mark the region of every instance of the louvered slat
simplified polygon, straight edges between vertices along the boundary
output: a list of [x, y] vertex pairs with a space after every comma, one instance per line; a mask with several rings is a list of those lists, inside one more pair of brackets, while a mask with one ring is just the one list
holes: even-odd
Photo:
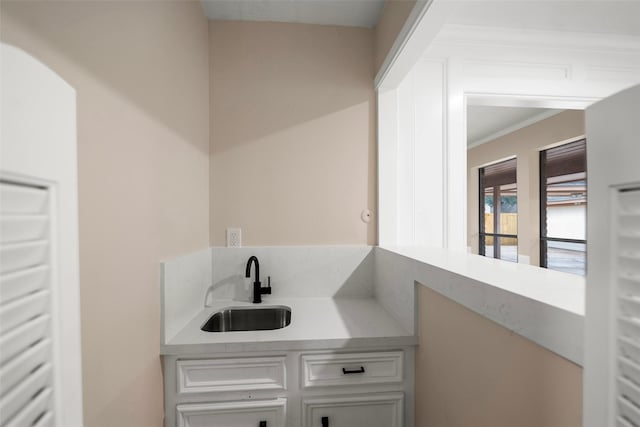
[[637, 364], [640, 364], [640, 343], [634, 342], [630, 339], [626, 337], [619, 337], [619, 347], [620, 351], [619, 353], [621, 356], [634, 362]]
[[640, 214], [640, 192], [637, 188], [636, 190], [627, 191], [623, 191], [619, 193], [619, 210], [620, 214]]
[[618, 417], [616, 421], [617, 423], [617, 427], [636, 427], [624, 419], [620, 417]]
[[25, 351], [19, 354], [8, 363], [0, 368], [0, 396], [3, 396], [19, 382], [28, 376], [28, 374], [49, 360], [51, 352], [51, 342], [48, 338], [38, 342], [34, 345], [30, 347]]
[[633, 296], [621, 296], [619, 299], [621, 314], [626, 317], [640, 319], [640, 298]]
[[18, 414], [25, 408], [29, 406], [40, 391], [51, 386], [51, 364], [46, 364], [41, 366], [18, 385], [0, 399], [0, 425], [4, 425]]
[[640, 190], [618, 192], [617, 213], [616, 247], [617, 263], [617, 300], [618, 304], [617, 341], [617, 404], [616, 425], [623, 427], [640, 427]]
[[618, 219], [621, 229], [631, 231], [631, 235], [636, 235], [640, 229], [640, 215], [632, 214], [634, 215], [628, 214], [620, 214]]
[[627, 358], [621, 357], [618, 364], [621, 376], [634, 382], [637, 384], [640, 384], [640, 366]]
[[42, 414], [41, 418], [36, 421], [36, 423], [31, 427], [51, 427], [55, 424], [53, 422], [54, 420], [53, 415], [51, 412], [47, 412], [43, 414]]
[[26, 295], [46, 288], [48, 284], [49, 272], [49, 267], [45, 265], [41, 265], [2, 276], [0, 282], [0, 295], [2, 295], [1, 303], [5, 304]]
[[19, 411], [8, 423], [6, 427], [31, 427], [42, 418], [42, 416], [48, 412], [51, 408], [51, 402], [52, 392], [51, 388], [46, 388], [39, 391], [32, 399], [29, 404]]
[[43, 315], [29, 321], [5, 334], [0, 336], [0, 347], [3, 351], [0, 351], [0, 365], [3, 365], [21, 352], [41, 340], [49, 336], [50, 324], [50, 317], [47, 315]]
[[618, 327], [619, 335], [623, 337], [634, 337], [636, 340], [640, 335], [640, 321], [621, 317], [619, 318]]
[[49, 312], [49, 290], [42, 290], [38, 292], [16, 300], [6, 305], [0, 306], [0, 334], [4, 333], [15, 327], [25, 323], [28, 320], [43, 314]]
[[620, 397], [618, 399], [618, 410], [622, 417], [632, 423], [632, 425], [640, 426], [640, 409], [635, 404], [628, 400]]
[[626, 260], [635, 261], [640, 260], [640, 252], [624, 251], [619, 252], [619, 257]]
[[32, 215], [39, 214], [46, 214], [48, 207], [48, 190], [34, 187], [33, 186], [7, 183], [0, 183], [0, 199], [2, 202], [2, 212], [7, 215], [16, 214], [28, 214]]
[[32, 216], [20, 215], [5, 215], [0, 220], [0, 243], [8, 244], [13, 242], [41, 240], [47, 237], [48, 217], [44, 215], [36, 215]]
[[24, 427], [53, 425], [53, 370], [51, 326], [50, 318], [51, 306], [51, 280], [49, 262], [49, 195], [46, 189], [3, 182], [0, 185], [0, 425], [4, 427]]
[[618, 378], [618, 385], [621, 397], [622, 397], [632, 402], [640, 402], [640, 387], [634, 383], [630, 381], [623, 378]]
[[5, 274], [27, 268], [33, 267], [48, 263], [48, 241], [37, 241], [35, 242], [20, 243], [0, 246], [0, 274]]
[[[620, 273], [618, 277], [618, 279], [620, 283], [625, 282], [625, 281], [633, 284], [633, 286], [638, 287], [640, 286], [640, 276], [635, 275], [628, 273]], [[630, 291], [632, 292], [636, 292], [634, 287], [634, 289]]]
[[640, 279], [640, 259], [636, 258], [632, 258], [619, 254], [618, 259], [618, 263], [620, 270], [623, 274], [623, 277], [628, 277], [634, 279]]

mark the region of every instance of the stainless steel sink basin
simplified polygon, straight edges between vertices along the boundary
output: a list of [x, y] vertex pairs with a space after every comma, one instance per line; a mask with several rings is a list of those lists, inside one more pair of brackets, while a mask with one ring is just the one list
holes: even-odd
[[232, 307], [226, 308], [214, 313], [200, 329], [204, 331], [209, 332], [246, 331], [281, 329], [289, 325], [291, 321], [291, 311], [290, 307], [282, 306], [271, 306], [267, 307]]

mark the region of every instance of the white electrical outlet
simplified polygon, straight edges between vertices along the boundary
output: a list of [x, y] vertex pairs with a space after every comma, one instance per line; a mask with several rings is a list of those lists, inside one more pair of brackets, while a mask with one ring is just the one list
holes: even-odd
[[236, 247], [238, 248], [242, 246], [242, 233], [240, 228], [226, 228], [226, 247]]

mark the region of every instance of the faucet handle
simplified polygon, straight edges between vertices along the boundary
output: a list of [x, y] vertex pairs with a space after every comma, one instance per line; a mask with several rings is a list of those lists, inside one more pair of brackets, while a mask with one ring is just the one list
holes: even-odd
[[270, 280], [270, 276], [268, 276], [267, 281], [267, 287], [264, 287], [260, 288], [260, 293], [263, 294], [271, 294], [271, 287]]

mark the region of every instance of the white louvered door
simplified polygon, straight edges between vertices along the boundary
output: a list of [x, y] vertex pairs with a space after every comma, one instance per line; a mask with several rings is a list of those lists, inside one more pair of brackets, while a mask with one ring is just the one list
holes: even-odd
[[44, 64], [17, 47], [0, 42], [0, 186], [0, 427], [36, 426], [79, 427], [83, 426], [80, 323], [77, 176], [76, 112], [76, 92], [68, 83]]
[[55, 368], [52, 349], [51, 302], [50, 243], [49, 239], [50, 211], [48, 189], [0, 181], [0, 426], [12, 427], [25, 426], [53, 426], [53, 372]]
[[617, 260], [617, 302], [618, 306], [617, 343], [617, 372], [615, 388], [616, 392], [617, 424], [621, 427], [640, 427], [640, 187], [617, 191], [617, 216], [616, 220]]

